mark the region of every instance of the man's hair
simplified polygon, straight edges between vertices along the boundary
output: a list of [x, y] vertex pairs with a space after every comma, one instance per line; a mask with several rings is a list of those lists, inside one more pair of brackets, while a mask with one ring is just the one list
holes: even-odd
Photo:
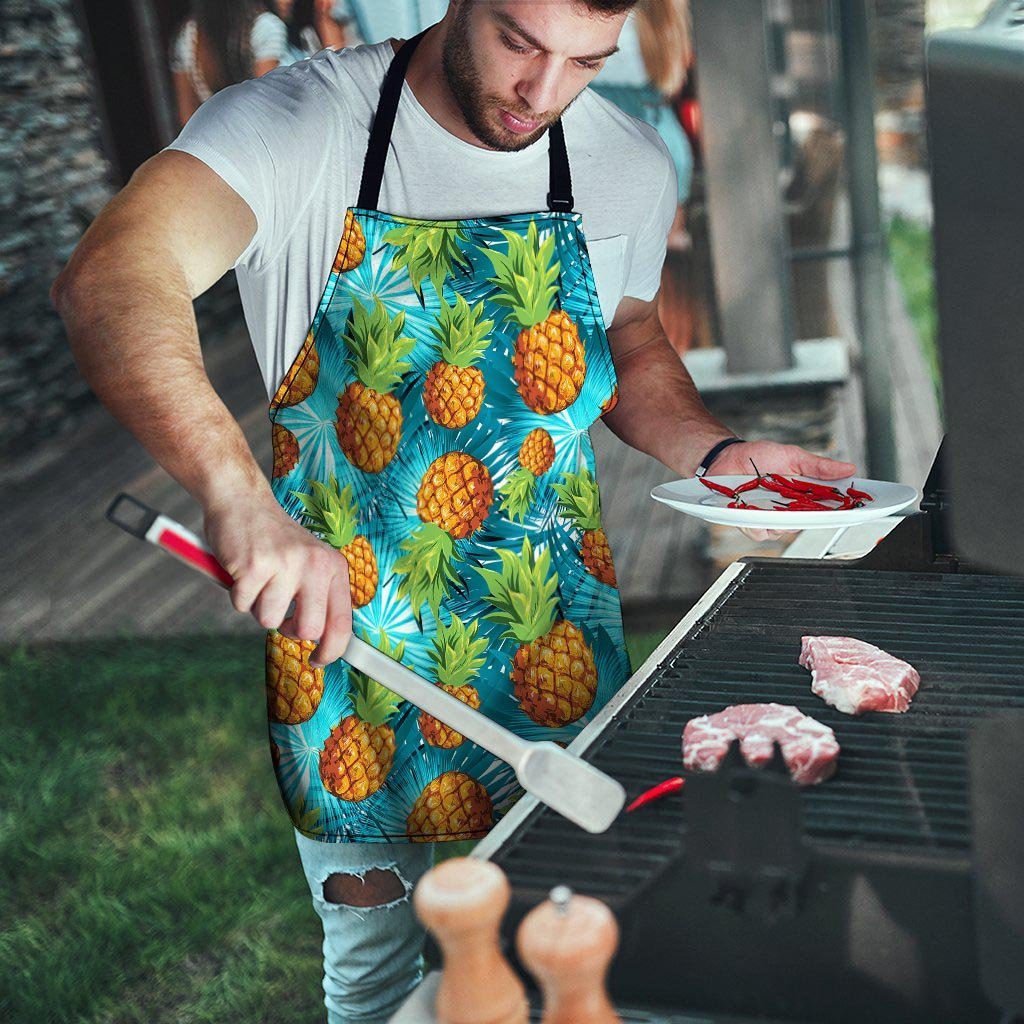
[[585, 6], [600, 14], [609, 15], [616, 15], [629, 10], [636, 6], [641, 0], [576, 0], [580, 5]]

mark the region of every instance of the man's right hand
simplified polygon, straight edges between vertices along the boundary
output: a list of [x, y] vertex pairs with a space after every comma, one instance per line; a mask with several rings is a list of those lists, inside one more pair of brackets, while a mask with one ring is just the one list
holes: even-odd
[[241, 507], [237, 504], [208, 505], [205, 512], [205, 535], [218, 559], [235, 580], [230, 599], [239, 612], [250, 613], [265, 628], [276, 629], [295, 639], [318, 641], [318, 647], [309, 660], [313, 666], [324, 666], [342, 657], [352, 633], [351, 601], [347, 561], [343, 555], [290, 518], [272, 498]]

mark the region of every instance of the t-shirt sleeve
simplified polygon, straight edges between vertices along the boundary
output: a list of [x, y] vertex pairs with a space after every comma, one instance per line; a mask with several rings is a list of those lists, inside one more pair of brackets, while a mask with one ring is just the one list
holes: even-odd
[[303, 62], [221, 90], [200, 106], [168, 149], [189, 153], [210, 167], [251, 209], [258, 223], [255, 235], [235, 263], [254, 273], [260, 271], [280, 253], [322, 183], [330, 152], [336, 152], [343, 128], [344, 113], [339, 104], [331, 102], [308, 65], [312, 62]]
[[280, 62], [286, 62], [288, 42], [286, 25], [280, 18], [269, 12], [264, 12], [255, 19], [250, 36], [250, 43], [254, 61], [276, 60]]
[[659, 171], [653, 175], [652, 200], [648, 214], [642, 223], [636, 238], [624, 295], [650, 302], [657, 294], [660, 288], [662, 268], [665, 260], [668, 235], [675, 217], [678, 203], [677, 180], [674, 164], [667, 148], [659, 136], [652, 132], [652, 141], [657, 147], [655, 161]]

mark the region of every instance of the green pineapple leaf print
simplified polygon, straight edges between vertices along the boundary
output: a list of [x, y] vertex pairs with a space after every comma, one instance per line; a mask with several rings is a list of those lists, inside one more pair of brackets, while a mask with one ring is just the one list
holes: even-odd
[[456, 264], [469, 268], [470, 263], [457, 243], [470, 240], [456, 222], [440, 222], [429, 228], [420, 223], [403, 223], [402, 227], [390, 229], [384, 236], [382, 240], [398, 249], [392, 261], [391, 270], [396, 271], [406, 267], [412, 286], [423, 302], [422, 286], [425, 279], [430, 280], [438, 297], [442, 295], [444, 282]]
[[399, 585], [399, 595], [408, 598], [415, 618], [421, 624], [422, 606], [427, 603], [436, 619], [441, 602], [448, 594], [452, 585], [459, 585], [459, 575], [453, 566], [454, 542], [451, 536], [434, 523], [425, 523], [414, 532], [413, 536], [402, 541], [400, 547], [405, 553], [397, 559], [394, 565], [394, 572], [403, 577]]

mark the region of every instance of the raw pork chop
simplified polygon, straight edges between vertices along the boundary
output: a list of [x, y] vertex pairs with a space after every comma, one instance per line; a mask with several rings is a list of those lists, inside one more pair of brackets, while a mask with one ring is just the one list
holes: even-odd
[[812, 672], [811, 691], [841, 712], [854, 715], [869, 711], [901, 713], [906, 711], [919, 686], [920, 676], [912, 666], [865, 642], [848, 637], [804, 636], [799, 663]]
[[767, 703], [733, 705], [715, 714], [701, 716], [686, 723], [683, 734], [683, 763], [687, 769], [697, 771], [715, 771], [734, 739], [739, 739], [741, 752], [749, 766], [760, 767], [770, 762], [773, 752], [773, 741], [778, 741], [791, 778], [800, 785], [814, 784], [829, 778], [835, 771], [840, 748], [832, 730], [792, 706]]

